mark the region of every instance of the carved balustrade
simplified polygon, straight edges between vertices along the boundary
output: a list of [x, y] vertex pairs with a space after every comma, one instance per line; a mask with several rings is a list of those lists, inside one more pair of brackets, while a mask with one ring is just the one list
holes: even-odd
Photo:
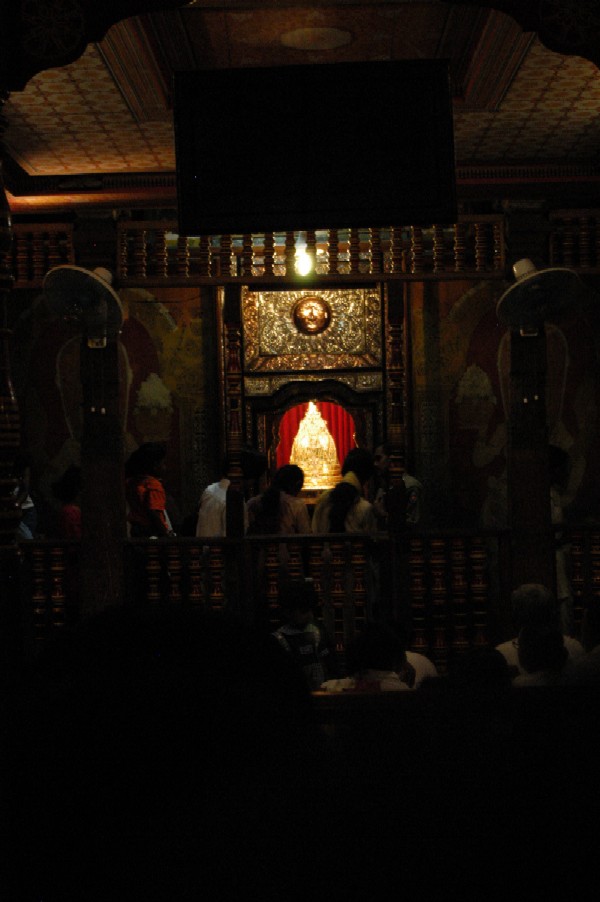
[[464, 274], [501, 279], [504, 273], [504, 218], [499, 215], [462, 216], [456, 225], [409, 226], [386, 229], [351, 229], [191, 237], [178, 236], [176, 223], [124, 221], [118, 224], [119, 284], [160, 284], [166, 280], [173, 283], [279, 282], [296, 278], [296, 253], [302, 248], [314, 260], [314, 273], [320, 278], [384, 281], [396, 278], [454, 278]]
[[73, 241], [73, 225], [69, 223], [57, 223], [31, 224], [13, 223], [12, 269], [15, 281], [14, 288], [40, 288], [46, 273], [55, 266], [75, 263], [75, 255]]
[[550, 265], [576, 269], [588, 273], [600, 273], [600, 209], [595, 209], [554, 210], [549, 216], [551, 229], [549, 240], [549, 255]]
[[561, 541], [566, 542], [569, 549], [570, 571], [570, 577], [573, 595], [575, 623], [580, 624], [583, 609], [587, 601], [591, 599], [600, 599], [600, 526], [581, 528], [570, 527], [562, 536]]
[[[324, 280], [373, 281], [447, 279], [470, 277], [501, 279], [506, 277], [505, 220], [501, 214], [462, 215], [453, 225], [410, 226], [381, 229], [356, 229], [191, 237], [177, 235], [177, 221], [125, 221], [118, 223], [116, 255], [119, 284], [132, 284], [273, 283], [295, 280], [296, 250], [304, 246], [313, 257], [315, 275]], [[76, 263], [72, 223], [15, 223], [11, 259], [15, 288], [39, 288], [48, 269], [58, 265]], [[590, 273], [600, 272], [600, 210], [596, 209], [553, 210], [549, 215], [550, 229], [548, 254], [550, 266], [563, 266]]]
[[[505, 640], [510, 635], [508, 532], [467, 533], [447, 530], [404, 534], [397, 537], [379, 536], [375, 544], [368, 536], [254, 536], [239, 540], [201, 539], [128, 540], [125, 547], [126, 599], [147, 605], [170, 605], [234, 611], [270, 630], [279, 626], [278, 592], [284, 578], [312, 577], [319, 602], [319, 616], [342, 656], [347, 642], [368, 618], [384, 611], [410, 624], [412, 649], [430, 657], [441, 671], [469, 648]], [[41, 540], [19, 544], [19, 574], [26, 645], [29, 652], [78, 615], [78, 544], [53, 540]], [[587, 600], [600, 597], [600, 525], [585, 525], [566, 528], [562, 538], [570, 547], [571, 576], [577, 629]], [[380, 604], [373, 609], [374, 563], [384, 561], [392, 568], [401, 585], [400, 604], [407, 602], [403, 610], [390, 611]]]
[[[208, 539], [183, 538], [152, 540], [134, 539], [125, 542], [125, 601], [146, 606], [180, 606], [234, 612], [269, 632], [279, 625], [278, 591], [285, 578], [312, 577], [319, 602], [318, 616], [335, 644], [342, 661], [347, 643], [371, 616], [391, 616], [411, 626], [411, 648], [429, 656], [443, 672], [454, 657], [471, 647], [505, 638], [492, 632], [497, 619], [490, 610], [506, 592], [502, 586], [503, 573], [508, 572], [506, 533], [461, 534], [443, 532], [371, 537], [361, 535], [253, 536], [242, 539]], [[30, 650], [77, 616], [77, 545], [49, 540], [22, 543], [22, 593], [27, 644]], [[600, 534], [589, 534], [581, 554], [600, 594]], [[390, 595], [384, 590], [392, 572], [402, 588], [393, 601], [398, 610], [390, 610]]]

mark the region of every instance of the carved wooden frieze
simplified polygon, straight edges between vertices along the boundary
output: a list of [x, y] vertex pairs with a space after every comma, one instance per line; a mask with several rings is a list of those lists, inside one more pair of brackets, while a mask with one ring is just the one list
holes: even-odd
[[368, 367], [380, 367], [382, 362], [381, 315], [381, 303], [379, 290], [372, 288], [325, 290], [311, 288], [306, 290], [280, 291], [252, 291], [244, 289], [242, 297], [242, 308], [244, 335], [244, 363], [246, 372], [271, 371], [347, 370]]
[[[246, 377], [244, 381], [244, 389], [247, 397], [270, 396], [294, 380], [288, 375], [283, 376], [275, 375], [267, 375], [260, 377]], [[381, 391], [383, 386], [383, 378], [381, 373], [373, 372], [358, 372], [354, 373], [344, 373], [336, 374], [335, 381], [349, 387], [357, 392], [364, 392]], [[316, 384], [324, 380], [318, 374], [306, 374], [302, 373], [302, 383], [312, 382]]]

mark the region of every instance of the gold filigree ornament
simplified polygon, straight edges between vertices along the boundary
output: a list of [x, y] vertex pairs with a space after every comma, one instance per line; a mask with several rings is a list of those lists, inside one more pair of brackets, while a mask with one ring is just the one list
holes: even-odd
[[300, 467], [304, 473], [304, 490], [325, 490], [334, 486], [341, 478], [341, 472], [335, 442], [322, 415], [314, 402], [310, 401], [306, 412], [299, 425], [298, 431], [294, 439], [290, 455], [290, 462]]
[[244, 362], [246, 371], [295, 372], [361, 369], [382, 366], [381, 320], [381, 301], [379, 291], [371, 288], [335, 289], [322, 290], [318, 292], [302, 290], [254, 292], [245, 287], [242, 297], [242, 308], [244, 335]]

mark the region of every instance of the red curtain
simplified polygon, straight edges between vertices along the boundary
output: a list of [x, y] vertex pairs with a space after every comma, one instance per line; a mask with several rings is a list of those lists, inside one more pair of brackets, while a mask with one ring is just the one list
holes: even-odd
[[[357, 445], [354, 437], [355, 425], [352, 416], [341, 406], [333, 402], [315, 402], [334, 440], [340, 465], [342, 464], [348, 451]], [[276, 458], [278, 468], [288, 463], [293, 442], [298, 430], [300, 422], [304, 416], [308, 407], [308, 403], [302, 403], [286, 411], [281, 420], [279, 429], [280, 437]]]

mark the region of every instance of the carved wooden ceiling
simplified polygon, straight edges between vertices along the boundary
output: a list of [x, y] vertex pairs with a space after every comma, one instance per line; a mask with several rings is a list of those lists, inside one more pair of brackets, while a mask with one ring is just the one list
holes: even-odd
[[[448, 58], [453, 88], [457, 164], [464, 182], [503, 168], [506, 179], [518, 171], [529, 177], [584, 179], [594, 185], [600, 170], [600, 0], [498, 0], [492, 3], [353, 0], [226, 2], [167, 0], [125, 0], [95, 5], [88, 0], [12, 0], [19, 12], [0, 40], [20, 42], [24, 51], [19, 58], [12, 47], [12, 69], [0, 68], [0, 83], [12, 91], [4, 107], [7, 182], [12, 211], [23, 212], [87, 203], [114, 205], [170, 204], [175, 196], [171, 77], [176, 69], [244, 67], [367, 60]], [[269, 118], [269, 98], [261, 98], [260, 115]]]

